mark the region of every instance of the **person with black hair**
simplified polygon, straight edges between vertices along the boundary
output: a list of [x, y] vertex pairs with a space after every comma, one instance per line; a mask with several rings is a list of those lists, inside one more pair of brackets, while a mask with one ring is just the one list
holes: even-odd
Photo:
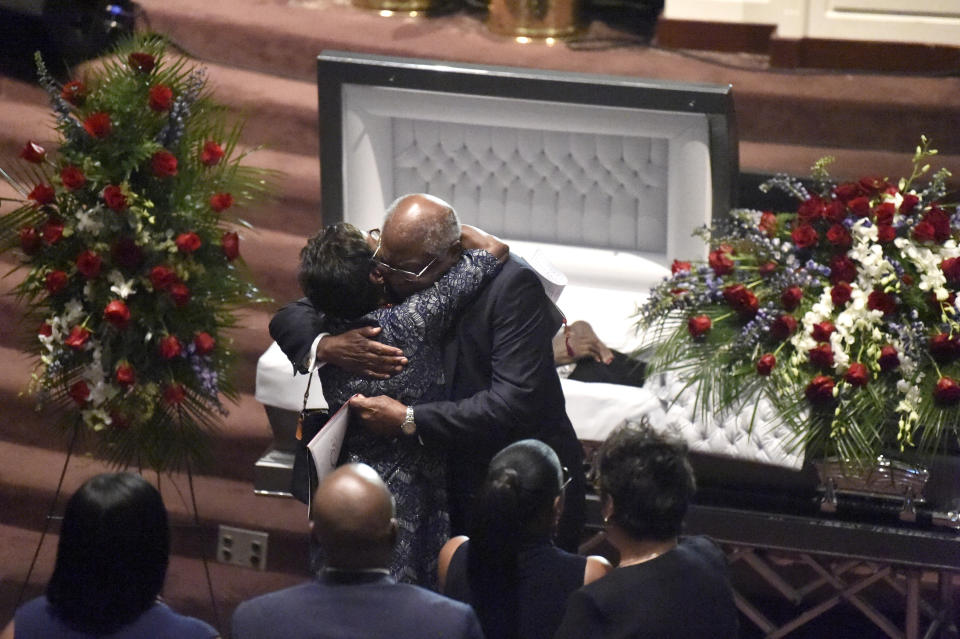
[[563, 507], [567, 479], [556, 454], [549, 446], [539, 440], [525, 439], [507, 446], [491, 460], [486, 478], [475, 501], [469, 536], [459, 536], [450, 540], [441, 551], [439, 569], [442, 592], [455, 599], [471, 604], [478, 614], [486, 639], [550, 639], [557, 628], [564, 613], [566, 599], [573, 591], [604, 576], [612, 568], [604, 557], [575, 555], [555, 547], [552, 542]]
[[[379, 326], [378, 341], [403, 350], [408, 363], [399, 373], [384, 379], [355, 374], [337, 366], [322, 366], [317, 372], [331, 413], [355, 395], [386, 395], [410, 405], [443, 397], [443, 337], [459, 312], [485, 284], [497, 274], [508, 255], [508, 247], [494, 237], [471, 227], [456, 225], [449, 236], [436, 237], [435, 261], [447, 264], [440, 279], [393, 305], [385, 305], [383, 270], [387, 268], [376, 261], [379, 234], [366, 235], [349, 223], [342, 222], [327, 226], [311, 239], [302, 251], [298, 279], [305, 295], [327, 318], [327, 330], [338, 335], [358, 326]], [[437, 554], [450, 535], [444, 456], [442, 449], [424, 446], [416, 436], [380, 436], [351, 422], [341, 452], [341, 461], [368, 464], [379, 473], [397, 500], [399, 537], [391, 569], [396, 580], [435, 588]]]
[[711, 540], [702, 536], [680, 537], [683, 519], [696, 487], [685, 444], [656, 434], [645, 418], [639, 423], [626, 423], [613, 432], [599, 449], [595, 468], [607, 538], [620, 554], [619, 566], [605, 578], [571, 594], [556, 639], [629, 637], [635, 639], [734, 639], [738, 633], [738, 618], [723, 551]]
[[14, 618], [0, 636], [4, 639], [84, 639], [98, 637], [117, 639], [209, 639], [219, 636], [215, 629], [200, 620], [179, 615], [157, 599], [165, 579], [169, 558], [170, 536], [167, 513], [159, 492], [139, 475], [124, 473], [100, 474], [86, 481], [68, 501], [63, 519], [54, 571], [43, 596], [33, 599], [16, 610]]

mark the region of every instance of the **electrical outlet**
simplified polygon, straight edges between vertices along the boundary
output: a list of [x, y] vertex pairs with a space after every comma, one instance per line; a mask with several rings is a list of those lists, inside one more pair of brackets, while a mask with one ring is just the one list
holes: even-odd
[[268, 545], [268, 532], [248, 530], [224, 525], [219, 525], [216, 557], [218, 562], [248, 567], [263, 571], [266, 569]]

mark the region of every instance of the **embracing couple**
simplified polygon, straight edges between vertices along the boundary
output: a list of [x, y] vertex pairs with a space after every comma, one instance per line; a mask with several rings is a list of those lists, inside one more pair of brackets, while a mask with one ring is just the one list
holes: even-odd
[[302, 250], [299, 280], [306, 297], [281, 308], [270, 323], [270, 333], [299, 372], [308, 373], [316, 365], [331, 412], [348, 400], [352, 416], [340, 460], [368, 463], [379, 472], [396, 498], [399, 539], [392, 573], [400, 580], [434, 586], [437, 552], [449, 536], [467, 532], [473, 496], [485, 477], [490, 459], [505, 446], [520, 439], [539, 439], [552, 447], [571, 476], [556, 544], [575, 553], [585, 516], [582, 450], [567, 415], [553, 356], [552, 340], [563, 318], [546, 294], [535, 272], [494, 237], [460, 223], [451, 205], [426, 193], [402, 196], [389, 207], [381, 229], [365, 234], [345, 222], [326, 227]]

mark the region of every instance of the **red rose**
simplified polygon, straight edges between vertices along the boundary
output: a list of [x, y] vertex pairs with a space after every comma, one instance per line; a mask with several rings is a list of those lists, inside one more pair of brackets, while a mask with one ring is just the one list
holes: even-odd
[[810, 362], [814, 367], [826, 370], [830, 369], [833, 365], [834, 361], [834, 356], [830, 345], [823, 343], [808, 351], [808, 355]]
[[201, 161], [204, 165], [211, 166], [217, 165], [220, 162], [224, 155], [224, 151], [221, 146], [212, 140], [207, 140], [204, 144], [201, 153]]
[[151, 159], [151, 165], [153, 176], [161, 178], [170, 177], [177, 175], [178, 164], [177, 159], [173, 154], [165, 150], [155, 152]]
[[54, 270], [47, 274], [45, 278], [45, 287], [50, 295], [54, 295], [60, 292], [67, 286], [68, 280], [67, 274], [61, 270]]
[[63, 343], [74, 350], [79, 350], [83, 349], [91, 334], [89, 330], [82, 326], [76, 326], [72, 328], [68, 337]]
[[914, 278], [910, 275], [908, 273], [904, 273], [900, 278], [901, 282], [902, 282], [907, 286], [912, 286], [914, 282]]
[[829, 266], [831, 270], [830, 281], [834, 285], [840, 282], [851, 282], [856, 279], [857, 271], [856, 263], [844, 254], [838, 254], [832, 258]]
[[153, 55], [143, 52], [134, 52], [129, 54], [128, 58], [128, 62], [131, 69], [137, 72], [146, 74], [151, 72], [155, 65], [155, 59]]
[[797, 286], [793, 286], [786, 289], [782, 292], [780, 300], [785, 310], [792, 311], [798, 307], [803, 297], [803, 292], [801, 288]]
[[824, 214], [825, 219], [835, 223], [839, 223], [843, 221], [846, 216], [846, 205], [843, 201], [837, 200], [831, 200], [826, 206]]
[[878, 359], [879, 366], [882, 371], [888, 371], [896, 369], [900, 364], [898, 354], [895, 348], [891, 345], [886, 345], [881, 348], [881, 353]]
[[695, 339], [699, 339], [711, 329], [712, 323], [711, 319], [705, 315], [699, 315], [689, 318], [687, 326], [689, 334]]
[[61, 98], [74, 106], [78, 106], [82, 105], [86, 97], [87, 93], [85, 85], [79, 81], [71, 81], [64, 85], [61, 92]]
[[939, 403], [943, 405], [956, 405], [960, 400], [960, 386], [952, 379], [948, 377], [941, 377], [937, 383], [934, 392], [934, 399]]
[[748, 289], [742, 284], [736, 284], [724, 288], [723, 293], [724, 297], [727, 302], [741, 317], [748, 318], [752, 318], [756, 313], [759, 307], [757, 298], [754, 293]]
[[184, 306], [189, 302], [191, 295], [189, 288], [184, 284], [180, 282], [170, 285], [169, 292], [175, 306], [179, 308]]
[[949, 284], [956, 285], [960, 284], [960, 258], [947, 258], [940, 263], [940, 266]]
[[52, 336], [53, 331], [52, 327], [48, 322], [44, 321], [40, 325], [37, 330], [37, 334], [40, 336], [48, 337]]
[[861, 363], [852, 363], [849, 367], [844, 377], [845, 380], [851, 385], [855, 387], [863, 387], [867, 385], [870, 376], [867, 367]]
[[843, 183], [835, 187], [833, 191], [834, 194], [840, 201], [847, 202], [863, 194], [859, 185], [855, 183]]
[[119, 363], [115, 371], [115, 380], [122, 388], [128, 388], [136, 383], [136, 374], [134, 368], [128, 363]]
[[53, 187], [47, 184], [42, 183], [35, 186], [33, 190], [29, 193], [28, 198], [35, 201], [39, 205], [43, 206], [53, 203], [55, 200], [55, 191]]
[[867, 305], [868, 309], [881, 311], [885, 315], [893, 314], [897, 308], [897, 302], [893, 295], [885, 293], [879, 289], [874, 289], [868, 296]]
[[103, 189], [102, 196], [107, 206], [112, 210], [117, 212], [121, 212], [127, 208], [128, 204], [127, 199], [120, 187], [115, 185], [109, 185]]
[[215, 341], [213, 337], [206, 332], [200, 332], [195, 335], [194, 344], [198, 355], [206, 355], [212, 352], [215, 346]]
[[64, 231], [64, 226], [63, 222], [56, 218], [49, 218], [41, 228], [41, 232], [44, 242], [49, 245], [55, 245], [61, 238]]
[[846, 227], [841, 224], [833, 224], [828, 230], [826, 236], [829, 243], [837, 248], [848, 249], [852, 244], [852, 238]]
[[222, 252], [229, 261], [236, 259], [239, 255], [239, 235], [235, 232], [225, 232], [222, 237], [221, 244]]
[[81, 406], [85, 405], [90, 395], [90, 390], [87, 384], [84, 380], [81, 380], [76, 382], [69, 388], [68, 393], [71, 398], [79, 405]]
[[782, 341], [786, 339], [794, 333], [797, 327], [797, 320], [791, 315], [782, 314], [771, 323], [770, 332], [772, 337], [778, 341]]
[[841, 306], [851, 299], [852, 292], [852, 288], [847, 282], [839, 282], [831, 288], [831, 299], [835, 307]]
[[169, 86], [159, 84], [151, 87], [149, 91], [149, 106], [153, 111], [160, 112], [169, 110], [172, 104], [173, 92]]
[[[691, 269], [691, 263], [688, 261], [682, 261], [674, 259], [671, 265], [671, 273], [675, 274], [682, 271], [690, 273]], [[211, 198], [211, 206], [219, 212], [220, 209], [213, 205], [213, 199], [222, 194], [217, 194]]]
[[760, 222], [759, 222], [758, 228], [769, 237], [774, 237], [777, 230], [777, 218], [772, 212], [766, 211], [761, 214]]
[[894, 215], [896, 211], [895, 206], [892, 202], [884, 202], [874, 207], [873, 212], [877, 224], [892, 224]]
[[947, 363], [956, 359], [960, 354], [960, 342], [954, 337], [945, 333], [940, 333], [931, 337], [928, 343], [928, 347], [932, 357], [939, 363]]
[[814, 340], [818, 342], [828, 342], [831, 334], [835, 331], [835, 326], [830, 321], [825, 321], [814, 324], [811, 334]]
[[42, 243], [40, 235], [34, 227], [30, 226], [23, 226], [19, 232], [19, 236], [21, 248], [26, 255], [34, 255], [41, 249]]
[[83, 187], [86, 183], [86, 178], [82, 171], [77, 166], [67, 165], [62, 168], [60, 174], [62, 184], [69, 190], [75, 190]]
[[762, 376], [769, 376], [776, 364], [776, 357], [771, 353], [767, 353], [760, 357], [756, 364], [757, 373]]
[[202, 244], [201, 238], [195, 232], [189, 232], [187, 233], [181, 233], [176, 237], [175, 242], [180, 252], [187, 254], [191, 253], [199, 249]]
[[175, 272], [168, 267], [161, 265], [157, 265], [152, 268], [149, 274], [149, 278], [154, 289], [158, 291], [162, 291], [168, 289], [179, 280]]
[[903, 198], [899, 208], [900, 213], [908, 213], [914, 209], [919, 202], [919, 197], [911, 193], [903, 194]]
[[870, 212], [870, 199], [864, 196], [859, 196], [847, 202], [847, 206], [855, 216], [860, 218], [869, 216]]
[[37, 164], [41, 164], [44, 160], [46, 156], [46, 152], [44, 148], [32, 140], [29, 140], [20, 151], [19, 157], [31, 163]]
[[765, 277], [770, 275], [776, 272], [778, 265], [775, 261], [769, 261], [762, 264], [758, 267], [758, 271], [760, 275]]
[[884, 190], [889, 186], [888, 182], [883, 178], [879, 176], [866, 176], [859, 179], [859, 184], [863, 190], [870, 194], [874, 194]]
[[127, 269], [135, 269], [139, 267], [143, 260], [143, 253], [139, 247], [132, 238], [125, 237], [117, 241], [112, 250], [113, 259], [116, 264]]
[[925, 220], [921, 220], [912, 228], [912, 237], [918, 242], [930, 242], [934, 240], [936, 231], [933, 224]]
[[734, 264], [727, 252], [721, 249], [717, 249], [709, 253], [708, 258], [709, 265], [717, 276], [722, 276], [728, 274], [733, 271]]
[[804, 249], [813, 247], [818, 244], [819, 238], [816, 230], [810, 224], [801, 224], [791, 232], [791, 238], [797, 248]]
[[181, 403], [185, 398], [185, 390], [182, 384], [176, 383], [166, 386], [162, 395], [163, 401], [167, 404], [172, 406]]
[[801, 203], [797, 212], [797, 218], [801, 226], [810, 224], [814, 222], [818, 219], [824, 216], [825, 208], [825, 203], [819, 195], [814, 195]]
[[893, 241], [896, 237], [896, 231], [892, 225], [886, 224], [877, 224], [878, 240], [882, 245]]
[[819, 375], [814, 377], [805, 389], [805, 395], [808, 401], [816, 406], [826, 406], [831, 405], [834, 401], [833, 391], [835, 383], [832, 377], [823, 375]]
[[102, 265], [102, 260], [97, 254], [89, 250], [85, 250], [76, 257], [76, 266], [78, 271], [87, 279], [94, 279], [99, 276]]
[[179, 356], [182, 352], [182, 347], [181, 343], [177, 337], [173, 335], [169, 335], [160, 340], [159, 345], [159, 354], [164, 359], [170, 360]]
[[[234, 201], [232, 195], [229, 193], [217, 193], [212, 195], [209, 202], [211, 207], [215, 212], [219, 213], [231, 207]], [[684, 262], [688, 266], [687, 270], [689, 270], [689, 262]], [[674, 264], [678, 263], [675, 259]]]
[[105, 307], [103, 315], [104, 319], [109, 322], [118, 329], [122, 330], [128, 325], [131, 315], [128, 306], [121, 300], [112, 300]]
[[83, 122], [83, 127], [91, 137], [98, 139], [106, 138], [111, 133], [111, 120], [109, 114], [105, 112], [96, 112], [89, 115]]
[[923, 216], [923, 221], [928, 223], [934, 228], [933, 238], [935, 242], [941, 244], [950, 238], [952, 234], [949, 217], [947, 213], [938, 207], [934, 206]]

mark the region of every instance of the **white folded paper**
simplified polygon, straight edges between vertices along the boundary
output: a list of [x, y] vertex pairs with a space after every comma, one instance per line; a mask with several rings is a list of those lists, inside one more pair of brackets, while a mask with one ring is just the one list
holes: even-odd
[[[317, 474], [318, 484], [322, 482], [326, 476], [336, 468], [349, 419], [349, 399], [334, 414], [330, 416], [325, 424], [310, 441], [307, 446], [313, 459]], [[310, 494], [308, 504], [308, 518], [311, 513], [312, 496]]]

